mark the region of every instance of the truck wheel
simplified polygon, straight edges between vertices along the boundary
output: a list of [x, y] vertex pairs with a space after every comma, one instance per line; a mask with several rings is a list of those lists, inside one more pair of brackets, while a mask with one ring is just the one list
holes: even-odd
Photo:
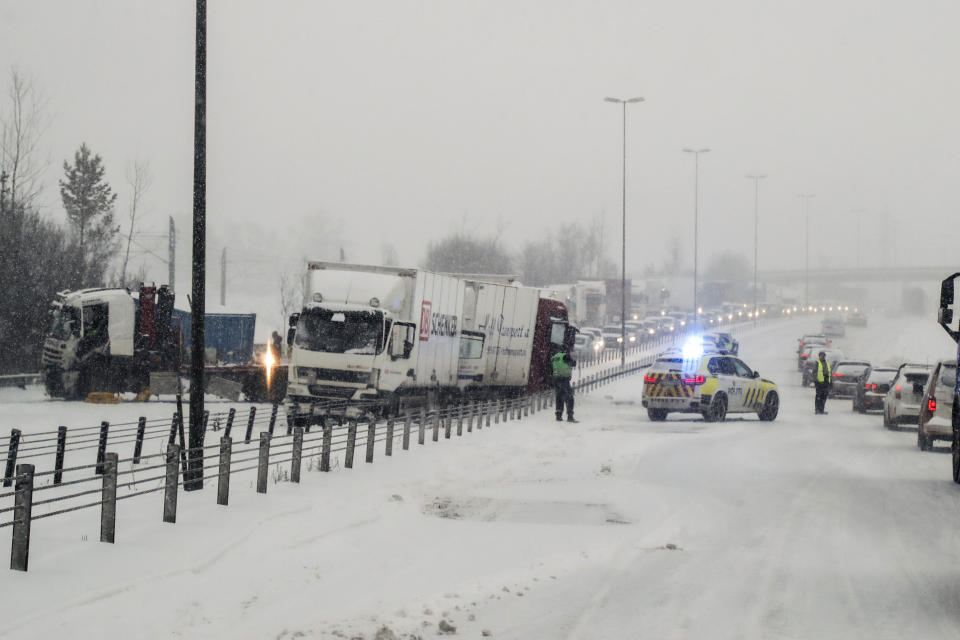
[[666, 420], [668, 414], [668, 410], [664, 409], [648, 408], [648, 416], [651, 421], [660, 422]]
[[774, 391], [770, 391], [764, 401], [764, 405], [758, 413], [759, 419], [763, 421], [772, 421], [777, 417], [779, 408], [779, 399], [778, 394]]
[[724, 394], [718, 394], [713, 400], [709, 408], [702, 413], [703, 417], [706, 422], [717, 422], [724, 421], [728, 405], [726, 397]]

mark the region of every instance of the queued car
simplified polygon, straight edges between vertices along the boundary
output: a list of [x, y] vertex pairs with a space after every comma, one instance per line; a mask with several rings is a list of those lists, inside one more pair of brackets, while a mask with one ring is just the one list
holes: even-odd
[[831, 397], [853, 397], [856, 393], [857, 389], [863, 385], [870, 373], [871, 367], [870, 362], [860, 361], [841, 361], [831, 368], [833, 382], [830, 394]]
[[575, 337], [573, 351], [574, 357], [579, 360], [589, 360], [595, 358], [601, 349], [601, 344], [592, 333], [585, 333], [581, 331]]
[[954, 392], [957, 382], [957, 358], [953, 357], [938, 362], [933, 369], [920, 403], [920, 412], [918, 418], [918, 447], [923, 451], [931, 451], [934, 440], [942, 440], [953, 441], [952, 415], [954, 396]]
[[925, 388], [933, 368], [931, 365], [905, 363], [900, 366], [884, 399], [883, 423], [885, 427], [891, 428], [899, 424], [911, 423], [916, 424], [919, 418], [921, 402], [923, 398]]
[[831, 315], [824, 318], [821, 322], [823, 334], [827, 336], [845, 336], [845, 324], [842, 317], [835, 315]]
[[738, 355], [739, 347], [739, 343], [735, 340], [731, 334], [723, 332], [712, 332], [704, 335], [704, 339], [712, 338], [719, 352], [734, 355]]
[[863, 414], [870, 410], [883, 409], [884, 399], [892, 381], [896, 375], [898, 369], [881, 367], [872, 369], [863, 384], [857, 388], [852, 401], [852, 409]]
[[866, 314], [858, 310], [854, 310], [848, 314], [846, 323], [850, 326], [865, 327], [867, 326], [867, 318]]
[[659, 356], [645, 374], [642, 404], [647, 410], [649, 419], [653, 421], [664, 421], [670, 413], [700, 413], [707, 422], [723, 421], [728, 413], [756, 413], [761, 421], [773, 421], [779, 412], [779, 393], [775, 383], [761, 377], [741, 360], [733, 356], [702, 350], [702, 342], [696, 346], [674, 349]]
[[814, 382], [815, 373], [820, 351], [824, 351], [826, 360], [829, 365], [831, 373], [836, 370], [837, 364], [845, 359], [843, 352], [837, 349], [819, 347], [815, 345], [807, 345], [812, 348], [809, 352], [809, 357], [804, 362], [801, 382], [804, 387], [808, 386]]
[[814, 346], [825, 348], [831, 346], [831, 342], [824, 334], [804, 334], [798, 341], [797, 356], [798, 354], [798, 370], [802, 371], [805, 360], [809, 357], [810, 349], [807, 347]]

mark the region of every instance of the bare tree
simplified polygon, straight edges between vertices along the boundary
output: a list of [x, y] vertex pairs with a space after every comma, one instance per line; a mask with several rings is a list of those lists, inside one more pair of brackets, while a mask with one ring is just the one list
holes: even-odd
[[42, 190], [41, 178], [47, 163], [41, 159], [40, 140], [49, 123], [45, 110], [46, 103], [34, 86], [34, 82], [11, 66], [8, 93], [9, 105], [0, 114], [0, 171], [6, 173], [8, 182], [8, 197], [15, 206], [31, 207]]
[[121, 271], [121, 282], [126, 284], [127, 269], [132, 241], [136, 232], [138, 218], [142, 213], [142, 202], [144, 195], [152, 183], [152, 176], [148, 162], [140, 160], [134, 160], [127, 171], [127, 180], [132, 190], [128, 213], [129, 226], [126, 239], [126, 246]]
[[292, 273], [285, 271], [280, 274], [281, 317], [281, 326], [286, 326], [288, 317], [293, 313], [300, 310], [303, 302], [303, 280], [300, 273]]

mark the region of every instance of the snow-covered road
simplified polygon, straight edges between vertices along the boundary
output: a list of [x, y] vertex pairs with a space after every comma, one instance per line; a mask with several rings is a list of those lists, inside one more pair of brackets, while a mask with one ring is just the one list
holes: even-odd
[[[579, 424], [556, 423], [549, 412], [403, 452], [328, 474], [306, 471], [302, 484], [272, 483], [266, 496], [256, 494], [247, 478], [235, 482], [229, 508], [214, 505], [214, 489], [182, 495], [177, 525], [160, 523], [160, 493], [119, 503], [117, 545], [98, 544], [98, 515], [91, 510], [35, 522], [30, 573], [0, 572], [0, 638], [82, 637], [376, 638], [435, 636], [443, 619], [461, 636], [523, 639], [716, 638], [960, 638], [960, 488], [951, 481], [948, 450], [919, 453], [914, 432], [884, 430], [879, 415], [853, 414], [849, 401], [829, 400], [827, 416], [813, 416], [812, 390], [802, 388], [795, 364], [795, 338], [817, 324], [812, 319], [774, 323], [741, 336], [741, 358], [780, 385], [783, 405], [775, 423], [762, 423], [752, 416], [709, 425], [687, 416], [652, 424], [640, 406], [641, 378], [637, 375], [577, 398]], [[947, 358], [955, 347], [931, 319], [877, 319], [836, 342], [848, 356], [888, 363]], [[24, 414], [15, 397], [7, 394], [0, 409]], [[9, 544], [10, 528], [0, 530], [0, 549]]]

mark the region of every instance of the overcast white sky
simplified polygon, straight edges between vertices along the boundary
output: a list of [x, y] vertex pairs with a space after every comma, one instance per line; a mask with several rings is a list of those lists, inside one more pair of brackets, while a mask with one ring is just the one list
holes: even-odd
[[[885, 238], [899, 241], [898, 262], [947, 263], [960, 201], [960, 76], [958, 72], [960, 5], [956, 0], [753, 0], [457, 2], [432, 1], [211, 0], [208, 7], [208, 211], [211, 287], [219, 280], [217, 261], [226, 242], [234, 259], [262, 256], [261, 261], [236, 264], [230, 287], [276, 288], [276, 270], [301, 258], [333, 258], [342, 244], [349, 261], [379, 262], [383, 243], [394, 243], [404, 265], [421, 261], [427, 241], [461, 228], [485, 234], [501, 226], [514, 249], [553, 225], [605, 213], [612, 258], [619, 260], [622, 125], [620, 107], [602, 102], [605, 95], [647, 98], [628, 109], [627, 272], [662, 260], [674, 235], [692, 263], [693, 160], [681, 147], [712, 147], [701, 160], [701, 239], [704, 259], [722, 246], [753, 253], [753, 187], [746, 173], [769, 174], [760, 191], [761, 267], [803, 265], [802, 192], [812, 192], [814, 260], [827, 253], [835, 266], [854, 265], [854, 209], [876, 224], [885, 212], [898, 223]], [[48, 100], [51, 124], [44, 138], [51, 161], [44, 202], [51, 217], [63, 218], [56, 179], [82, 141], [102, 156], [122, 210], [130, 197], [123, 173], [134, 157], [149, 161], [154, 174], [146, 231], [165, 232], [168, 214], [180, 225], [178, 291], [187, 293], [192, 199], [194, 8], [193, 0], [0, 0], [0, 63], [29, 75]], [[864, 264], [878, 261], [884, 236], [873, 226], [862, 233]], [[163, 238], [141, 240], [165, 256]], [[165, 267], [150, 258], [156, 279], [165, 280]]]

